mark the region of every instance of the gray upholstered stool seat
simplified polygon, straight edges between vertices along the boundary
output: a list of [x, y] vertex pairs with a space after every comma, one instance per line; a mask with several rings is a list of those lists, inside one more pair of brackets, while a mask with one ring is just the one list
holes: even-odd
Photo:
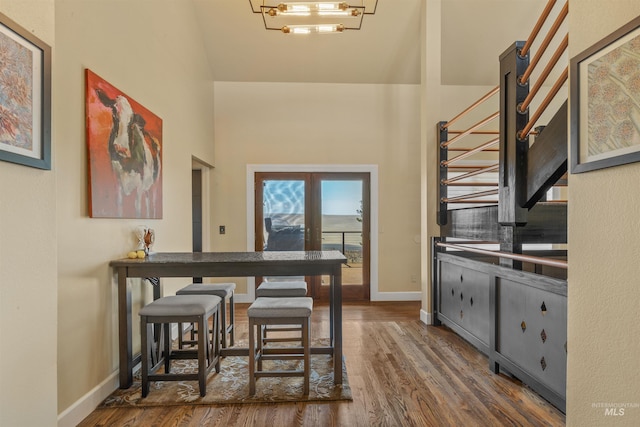
[[313, 299], [309, 297], [289, 297], [287, 298], [258, 298], [250, 306], [247, 311], [248, 317], [259, 317], [264, 318], [275, 317], [279, 318], [288, 317], [310, 317], [313, 307]]
[[[220, 369], [220, 336], [218, 332], [211, 334], [212, 338], [208, 332], [209, 319], [212, 319], [213, 330], [217, 331], [219, 327], [219, 308], [221, 301], [220, 297], [209, 295], [178, 295], [159, 298], [145, 306], [139, 311], [141, 327], [142, 365], [142, 398], [148, 395], [150, 381], [175, 381], [198, 380], [201, 397], [206, 395], [206, 379], [213, 366], [218, 373]], [[196, 323], [198, 330], [205, 332], [198, 335], [197, 349], [179, 350], [171, 349], [170, 325], [174, 323]], [[197, 373], [171, 373], [171, 359], [198, 359], [198, 368]], [[161, 324], [159, 341], [156, 348], [153, 338], [152, 328], [153, 324]], [[156, 373], [163, 364], [165, 373], [161, 374]]]
[[256, 290], [256, 298], [263, 297], [305, 297], [307, 292], [307, 285], [305, 281], [263, 281]]
[[[304, 281], [295, 281], [263, 281], [256, 290], [256, 298], [265, 297], [273, 298], [294, 297], [305, 297], [307, 293], [307, 283]], [[299, 330], [299, 327], [291, 327], [291, 325], [281, 325], [273, 327], [264, 326], [261, 330], [261, 335], [264, 343], [268, 342], [287, 341], [291, 341], [291, 339], [269, 338], [268, 335], [275, 336], [270, 332], [276, 333]]]
[[[254, 395], [256, 390], [256, 379], [262, 377], [283, 377], [300, 376], [304, 377], [303, 390], [304, 395], [309, 395], [310, 359], [310, 339], [311, 317], [313, 306], [313, 299], [308, 297], [268, 298], [262, 297], [255, 300], [247, 310], [249, 321], [249, 359], [250, 395]], [[301, 337], [293, 340], [301, 341], [301, 347], [279, 347], [265, 346], [259, 330], [266, 325], [296, 325], [301, 332]], [[291, 370], [269, 371], [263, 370], [262, 360], [287, 360], [289, 359], [301, 359], [303, 363], [303, 370]], [[259, 332], [256, 336], [256, 327]]]
[[[222, 334], [221, 343], [223, 348], [227, 348], [227, 334], [229, 337], [229, 346], [233, 346], [235, 338], [235, 324], [234, 320], [235, 316], [234, 293], [236, 287], [236, 283], [193, 283], [177, 291], [175, 295], [214, 295], [222, 298], [221, 311], [221, 330]], [[228, 308], [229, 318], [227, 322], [227, 316], [226, 301], [229, 300], [229, 310]]]

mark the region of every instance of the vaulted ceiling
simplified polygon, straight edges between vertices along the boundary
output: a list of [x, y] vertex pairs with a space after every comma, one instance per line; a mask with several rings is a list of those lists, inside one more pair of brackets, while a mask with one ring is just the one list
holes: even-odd
[[[378, 0], [376, 15], [365, 15], [361, 30], [346, 31], [340, 34], [300, 36], [265, 30], [261, 14], [253, 14], [249, 0], [193, 0], [216, 81], [253, 82], [273, 82], [419, 84], [421, 79], [421, 14], [424, 0]], [[441, 0], [442, 68], [442, 85], [498, 85], [498, 56], [515, 41], [526, 40], [547, 0]]]

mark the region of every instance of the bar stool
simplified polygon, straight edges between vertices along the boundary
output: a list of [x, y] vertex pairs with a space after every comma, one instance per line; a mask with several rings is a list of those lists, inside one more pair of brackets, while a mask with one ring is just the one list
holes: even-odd
[[[294, 297], [305, 297], [307, 293], [307, 283], [304, 281], [263, 281], [256, 289], [256, 298], [265, 297], [273, 298]], [[262, 343], [271, 342], [293, 341], [291, 339], [285, 338], [268, 338], [269, 332], [277, 332], [299, 331], [299, 327], [290, 325], [271, 327], [265, 325], [261, 330]]]
[[[262, 297], [255, 300], [247, 310], [249, 321], [249, 394], [254, 395], [256, 391], [256, 380], [261, 377], [287, 377], [300, 376], [304, 377], [303, 390], [304, 395], [309, 395], [310, 359], [310, 341], [311, 315], [313, 307], [313, 299], [309, 297], [271, 298]], [[298, 325], [301, 331], [301, 347], [266, 347], [260, 338], [256, 339], [256, 328], [260, 331], [263, 325]], [[303, 360], [303, 370], [263, 370], [262, 360], [290, 360], [292, 359]]]
[[[206, 395], [206, 379], [213, 366], [218, 373], [220, 369], [220, 357], [219, 308], [221, 301], [220, 297], [209, 295], [194, 296], [190, 295], [178, 295], [159, 298], [145, 306], [139, 311], [141, 325], [142, 371], [142, 398], [146, 397], [149, 392], [149, 381], [175, 381], [198, 380], [201, 397]], [[197, 325], [198, 330], [204, 332], [198, 334], [197, 349], [171, 349], [170, 325], [174, 323], [191, 323]], [[193, 359], [198, 359], [198, 373], [171, 373], [171, 359]], [[152, 349], [153, 343], [153, 333], [151, 332], [153, 324], [161, 324], [160, 335], [157, 348]], [[212, 318], [213, 332], [211, 340], [208, 331], [208, 322]], [[164, 365], [164, 374], [155, 373]]]
[[[222, 336], [221, 340], [222, 348], [227, 348], [227, 334], [229, 337], [229, 346], [234, 346], [235, 328], [235, 324], [234, 319], [235, 315], [234, 292], [236, 287], [236, 283], [193, 283], [177, 291], [175, 295], [214, 295], [222, 298], [221, 311], [221, 326]], [[226, 301], [229, 300], [229, 319], [227, 325], [227, 316]], [[180, 347], [183, 343], [181, 334], [180, 339]], [[194, 338], [192, 334], [192, 342]]]

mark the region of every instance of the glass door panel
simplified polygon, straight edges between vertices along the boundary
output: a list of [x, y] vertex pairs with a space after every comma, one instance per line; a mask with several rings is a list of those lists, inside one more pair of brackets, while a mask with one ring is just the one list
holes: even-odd
[[[343, 253], [348, 259], [347, 264], [343, 265], [342, 278], [343, 285], [363, 285], [363, 235], [362, 231], [363, 223], [362, 198], [363, 190], [362, 180], [321, 180], [321, 203], [322, 223], [321, 227], [322, 243], [322, 250], [337, 250]], [[323, 277], [322, 284], [328, 286], [328, 277]]]
[[[307, 235], [309, 217], [307, 213], [308, 198], [306, 193], [308, 178], [307, 174], [285, 174], [275, 177], [270, 174], [257, 174], [256, 179], [257, 196], [256, 201], [256, 250], [263, 251], [302, 251], [306, 249], [308, 240]], [[297, 280], [306, 280], [300, 276], [271, 276], [257, 279], [270, 281]]]
[[268, 251], [300, 251], [305, 249], [305, 180], [265, 180], [263, 186], [263, 215], [264, 219], [263, 228], [264, 243], [263, 250]]
[[[324, 250], [337, 250], [343, 253], [347, 259], [347, 263], [342, 267], [342, 279], [343, 299], [348, 300], [369, 300], [370, 293], [369, 272], [369, 175], [365, 173], [318, 173], [313, 175], [312, 180], [316, 200], [313, 205], [317, 214], [316, 219], [313, 224], [315, 232], [312, 237], [313, 242], [320, 242], [316, 248]], [[322, 276], [313, 281], [314, 292], [321, 300], [329, 296], [329, 276]]]

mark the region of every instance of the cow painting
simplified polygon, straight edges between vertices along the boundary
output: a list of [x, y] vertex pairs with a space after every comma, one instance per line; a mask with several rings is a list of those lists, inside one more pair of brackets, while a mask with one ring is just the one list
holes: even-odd
[[124, 218], [162, 218], [162, 120], [89, 70], [86, 70], [87, 139], [89, 152], [90, 198], [90, 216], [95, 217]]

